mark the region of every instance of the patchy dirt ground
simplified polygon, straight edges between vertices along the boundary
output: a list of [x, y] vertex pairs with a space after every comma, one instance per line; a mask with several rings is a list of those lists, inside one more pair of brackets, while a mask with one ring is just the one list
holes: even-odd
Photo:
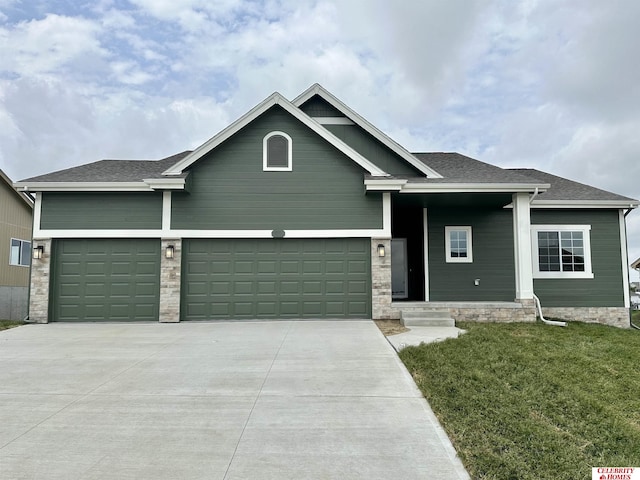
[[390, 336], [409, 331], [409, 329], [400, 324], [400, 320], [375, 320], [375, 322], [378, 327], [385, 336]]

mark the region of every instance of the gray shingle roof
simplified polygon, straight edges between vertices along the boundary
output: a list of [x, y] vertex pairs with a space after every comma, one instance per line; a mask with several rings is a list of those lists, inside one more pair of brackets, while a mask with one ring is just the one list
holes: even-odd
[[549, 183], [552, 187], [539, 195], [538, 200], [583, 201], [627, 201], [631, 203], [638, 203], [636, 200], [587, 185], [541, 171], [534, 169], [529, 169], [519, 168], [510, 170], [534, 179], [543, 183]]
[[161, 173], [188, 155], [191, 151], [186, 151], [158, 160], [103, 160], [26, 179], [20, 182], [135, 182], [151, 178], [162, 178]]
[[511, 170], [501, 168], [466, 156], [458, 153], [454, 153], [437, 152], [435, 153], [413, 153], [414, 156], [444, 177], [441, 179], [433, 179], [411, 178], [412, 182], [417, 181], [431, 183], [511, 183], [524, 184], [547, 183]]

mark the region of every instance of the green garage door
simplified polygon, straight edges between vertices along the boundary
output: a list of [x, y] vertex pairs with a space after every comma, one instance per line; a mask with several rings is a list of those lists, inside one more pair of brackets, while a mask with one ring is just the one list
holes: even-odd
[[125, 321], [134, 320], [157, 321], [159, 312], [160, 241], [151, 239], [66, 239], [55, 241], [52, 254], [51, 315], [53, 321]]
[[370, 257], [370, 241], [366, 239], [190, 239], [183, 242], [182, 303], [181, 319], [192, 320], [252, 318], [371, 318]]

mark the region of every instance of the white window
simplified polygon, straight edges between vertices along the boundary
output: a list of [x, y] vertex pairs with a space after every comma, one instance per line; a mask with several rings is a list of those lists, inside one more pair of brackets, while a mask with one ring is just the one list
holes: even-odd
[[446, 263], [470, 263], [473, 261], [472, 254], [472, 230], [470, 226], [445, 226], [445, 235]]
[[532, 230], [533, 270], [534, 278], [593, 278], [591, 266], [590, 237], [590, 225], [567, 225], [563, 226], [553, 225], [533, 225]]
[[10, 259], [9, 261], [10, 265], [23, 266], [29, 266], [31, 261], [31, 242], [12, 238], [10, 248]]
[[263, 171], [292, 171], [292, 140], [290, 136], [283, 132], [275, 131], [266, 135], [263, 140]]

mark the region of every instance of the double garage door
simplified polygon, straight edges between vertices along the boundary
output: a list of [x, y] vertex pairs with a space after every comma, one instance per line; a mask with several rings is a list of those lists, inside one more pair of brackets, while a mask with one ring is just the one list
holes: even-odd
[[[368, 239], [184, 239], [182, 248], [181, 320], [243, 319], [260, 318], [371, 318], [370, 243]], [[87, 321], [158, 320], [161, 252], [159, 240], [138, 239], [106, 240], [87, 239], [83, 240], [57, 240], [54, 245], [52, 272], [52, 320], [69, 321]]]

